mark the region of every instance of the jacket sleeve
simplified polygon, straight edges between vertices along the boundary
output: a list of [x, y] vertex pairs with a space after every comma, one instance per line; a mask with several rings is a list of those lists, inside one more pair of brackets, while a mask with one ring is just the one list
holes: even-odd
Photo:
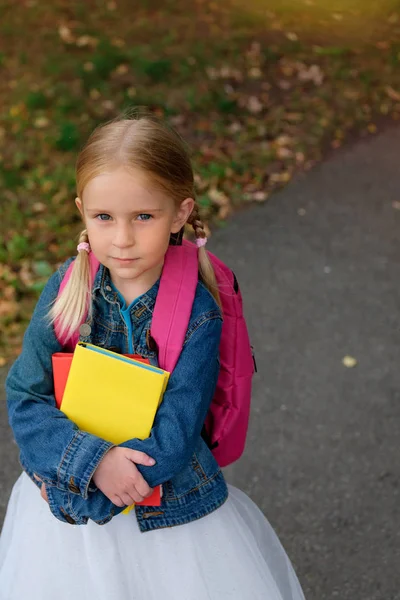
[[214, 394], [219, 372], [219, 346], [222, 327], [222, 321], [219, 311], [215, 310], [206, 315], [202, 315], [191, 328], [192, 332], [183, 349], [176, 366], [170, 378], [164, 398], [158, 411], [150, 437], [144, 440], [135, 439], [125, 442], [121, 446], [144, 452], [156, 460], [156, 465], [149, 467], [138, 465], [137, 467], [151, 487], [169, 481], [187, 465], [192, 456], [203, 426]]
[[37, 474], [43, 481], [64, 491], [73, 490], [87, 498], [92, 475], [105, 454], [114, 445], [97, 437], [82, 431], [57, 408], [55, 402], [51, 358], [54, 353], [62, 350], [48, 317], [48, 312], [57, 295], [61, 281], [60, 272], [56, 272], [49, 280], [42, 293], [24, 337], [22, 353], [12, 366], [6, 381], [6, 391], [9, 420], [16, 442], [20, 450], [20, 458], [23, 468]]

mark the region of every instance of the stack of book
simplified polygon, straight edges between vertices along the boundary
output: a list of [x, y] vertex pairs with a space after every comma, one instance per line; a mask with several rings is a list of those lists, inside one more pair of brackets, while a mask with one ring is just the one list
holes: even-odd
[[[123, 355], [86, 343], [80, 342], [73, 353], [57, 353], [52, 356], [54, 387], [57, 406], [82, 430], [118, 445], [133, 438], [146, 439], [150, 434], [156, 413], [161, 402], [168, 382], [169, 372], [150, 365], [148, 360], [128, 355]], [[161, 485], [154, 489], [153, 494], [138, 504], [149, 506], [159, 506], [161, 502]], [[129, 512], [134, 506], [129, 506], [124, 512]]]

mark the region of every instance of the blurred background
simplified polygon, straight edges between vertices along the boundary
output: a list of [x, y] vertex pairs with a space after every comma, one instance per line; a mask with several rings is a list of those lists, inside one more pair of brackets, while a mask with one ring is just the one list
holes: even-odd
[[[39, 294], [52, 271], [75, 251], [80, 221], [75, 205], [74, 165], [77, 153], [94, 126], [135, 106], [145, 106], [174, 125], [191, 146], [199, 203], [215, 250], [233, 266], [243, 284], [252, 335], [258, 342], [261, 370], [255, 392], [255, 410], [248, 449], [242, 462], [227, 473], [259, 503], [284, 541], [309, 599], [400, 599], [395, 564], [399, 556], [396, 453], [397, 423], [398, 377], [390, 380], [386, 397], [377, 383], [392, 377], [398, 346], [398, 221], [400, 213], [397, 123], [400, 119], [400, 2], [396, 0], [192, 0], [96, 0], [77, 1], [0, 0], [0, 375], [2, 379], [21, 348], [23, 333]], [[7, 426], [3, 400], [1, 406], [0, 518], [4, 513], [12, 481], [18, 472], [16, 451]], [[317, 263], [324, 278], [332, 272], [332, 262], [342, 251], [343, 269], [329, 285], [309, 275]], [[365, 417], [366, 398], [375, 391], [381, 399], [376, 408]], [[313, 339], [313, 316], [327, 326]], [[370, 430], [364, 447], [351, 437]], [[378, 437], [374, 428], [382, 413], [386, 416]], [[270, 468], [272, 448], [283, 456]], [[360, 365], [362, 350], [371, 347], [371, 352]], [[393, 350], [383, 357], [389, 337]], [[297, 409], [298, 398], [312, 400]], [[336, 314], [342, 310], [337, 320], [328, 321], [327, 315]], [[381, 442], [390, 438], [390, 448], [382, 449]], [[389, 397], [391, 410], [381, 410]], [[386, 363], [375, 371], [378, 358]], [[380, 331], [367, 331], [372, 322]], [[338, 389], [344, 400], [336, 403]]]
[[0, 362], [18, 354], [21, 336], [38, 293], [56, 264], [74, 253], [79, 217], [74, 205], [74, 167], [77, 151], [95, 125], [133, 106], [145, 106], [170, 119], [192, 147], [200, 202], [205, 220], [223, 226], [230, 213], [254, 202], [266, 202], [271, 191], [286, 184], [297, 171], [309, 168], [353, 137], [375, 135], [380, 128], [400, 117], [400, 18], [397, 0], [290, 0], [210, 1], [148, 0], [72, 1], [0, 0], [0, 212]]

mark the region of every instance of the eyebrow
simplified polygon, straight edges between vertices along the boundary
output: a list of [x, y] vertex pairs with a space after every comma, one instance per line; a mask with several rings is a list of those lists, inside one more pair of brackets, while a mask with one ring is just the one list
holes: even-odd
[[[130, 214], [144, 214], [152, 212], [161, 212], [165, 210], [162, 208], [147, 208], [145, 209], [139, 209], [131, 212]], [[94, 208], [92, 209], [87, 209], [87, 213], [105, 213], [107, 214], [112, 212], [111, 210], [105, 209], [98, 209]]]

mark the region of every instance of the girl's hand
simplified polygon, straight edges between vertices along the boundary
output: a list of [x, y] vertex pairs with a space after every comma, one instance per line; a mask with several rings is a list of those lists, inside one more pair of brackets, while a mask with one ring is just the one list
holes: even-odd
[[34, 478], [38, 481], [42, 482], [41, 488], [40, 489], [42, 498], [48, 503], [48, 498], [45, 485], [39, 477], [35, 474], [34, 473]]
[[109, 450], [98, 466], [92, 478], [95, 484], [112, 503], [120, 507], [128, 506], [140, 501], [152, 494], [152, 490], [136, 467], [135, 463], [147, 466], [153, 466], [155, 463], [154, 459], [142, 452], [120, 447], [115, 447]]

